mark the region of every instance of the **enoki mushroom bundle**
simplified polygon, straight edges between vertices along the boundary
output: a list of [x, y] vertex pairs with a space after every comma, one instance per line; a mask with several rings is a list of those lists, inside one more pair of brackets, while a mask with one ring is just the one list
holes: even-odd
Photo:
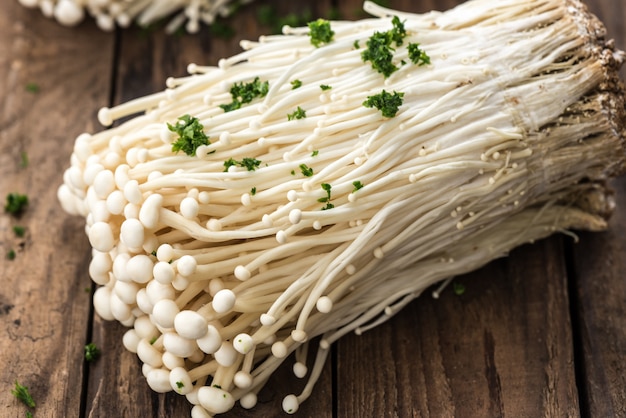
[[[173, 32], [183, 25], [188, 32], [198, 32], [201, 23], [212, 24], [217, 17], [225, 17], [231, 14], [233, 8], [231, 0], [17, 0], [23, 5], [30, 8], [39, 8], [46, 17], [54, 18], [60, 23], [66, 26], [74, 26], [84, 20], [86, 14], [92, 16], [101, 29], [109, 31], [114, 29], [116, 24], [122, 27], [127, 27], [134, 21], [141, 26], [147, 26], [164, 18], [171, 18], [166, 28], [166, 32]], [[236, 4], [244, 4], [253, 0], [238, 0]]]
[[[624, 95], [616, 75], [624, 56], [605, 37], [603, 26], [578, 0], [472, 0], [450, 11], [415, 15], [364, 4], [374, 17], [355, 22], [315, 21], [305, 28], [285, 28], [283, 34], [240, 43], [244, 51], [213, 66], [189, 65], [190, 76], [168, 79], [166, 90], [100, 111], [100, 121], [106, 126], [123, 117], [128, 120], [100, 133], [79, 135], [58, 196], [67, 212], [84, 216], [93, 256], [88, 272], [99, 286], [94, 297], [95, 310], [103, 319], [116, 320], [129, 327], [122, 343], [144, 363], [143, 372], [153, 390], [187, 395], [195, 417], [226, 413], [237, 401], [245, 408], [253, 408], [258, 392], [288, 355], [295, 352], [294, 375], [308, 380], [301, 394], [285, 394], [284, 411], [295, 412], [318, 379], [331, 344], [348, 332], [360, 333], [385, 321], [430, 286], [479, 267], [522, 244], [572, 229], [602, 230], [614, 205], [605, 180], [622, 172], [624, 164]], [[306, 363], [309, 346], [317, 352], [314, 363]]]

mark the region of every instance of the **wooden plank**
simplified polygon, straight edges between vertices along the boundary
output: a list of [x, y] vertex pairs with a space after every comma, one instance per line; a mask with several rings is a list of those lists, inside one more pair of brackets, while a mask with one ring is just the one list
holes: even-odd
[[[580, 242], [573, 246], [574, 290], [574, 321], [579, 326], [575, 341], [581, 349], [579, 361], [579, 385], [581, 389], [581, 406], [585, 415], [593, 417], [609, 417], [626, 416], [626, 368], [623, 363], [626, 356], [626, 283], [624, 272], [626, 268], [626, 238], [624, 234], [626, 227], [626, 178], [623, 177], [611, 183], [615, 189], [616, 209], [610, 222], [608, 231], [598, 234], [584, 233], [580, 234]], [[604, 22], [607, 28], [607, 38], [614, 39], [617, 48], [626, 49], [626, 7], [623, 2], [614, 0], [596, 0], [588, 2], [590, 10]], [[626, 68], [621, 69], [622, 78], [626, 75]]]
[[[166, 35], [161, 28], [157, 27], [147, 31], [135, 28], [123, 31], [121, 35], [118, 74], [116, 85], [115, 102], [119, 103], [163, 89], [168, 76], [185, 76], [188, 63], [194, 62], [205, 65], [216, 65], [219, 59], [230, 56], [240, 51], [239, 43], [240, 39], [256, 39], [261, 35], [266, 34], [272, 29], [259, 23], [257, 13], [257, 7], [268, 6], [280, 16], [299, 12], [298, 4], [275, 1], [254, 1], [253, 6], [244, 8], [224, 22], [237, 30], [232, 38], [222, 39], [206, 28], [196, 35]], [[116, 323], [107, 323], [95, 317], [94, 324], [94, 339], [105, 354], [93, 367], [89, 376], [86, 415], [90, 417], [135, 416], [145, 415], [148, 410], [155, 417], [189, 417], [191, 407], [185, 398], [174, 394], [158, 395], [150, 390], [141, 373], [141, 364], [135, 355], [125, 351], [121, 345], [124, 327]], [[255, 416], [273, 417], [283, 415], [281, 403], [284, 396], [293, 392], [294, 387], [301, 387], [304, 382], [296, 382], [291, 371], [292, 362], [288, 359], [259, 395], [258, 405], [249, 412], [237, 406], [231, 413], [222, 416], [242, 417]], [[318, 386], [326, 389], [316, 390], [310, 401], [302, 407], [299, 414], [303, 417], [319, 417], [330, 416], [332, 406], [331, 379], [331, 368], [328, 362]], [[311, 15], [322, 15], [329, 7], [329, 2], [312, 2]]]
[[573, 254], [576, 319], [578, 330], [576, 342], [581, 346], [579, 363], [580, 370], [581, 406], [588, 417], [611, 417], [626, 416], [626, 367], [623, 362], [626, 357], [626, 307], [626, 281], [623, 274], [626, 269], [626, 239], [624, 235], [626, 228], [626, 179], [622, 178], [615, 183], [617, 208], [611, 220], [609, 230], [599, 234], [580, 233], [580, 243], [573, 246]]
[[[16, 380], [28, 387], [37, 405], [34, 416], [78, 417], [80, 412], [81, 391], [84, 369], [83, 351], [89, 326], [90, 296], [84, 289], [91, 285], [87, 272], [89, 250], [83, 227], [84, 219], [70, 217], [62, 211], [56, 196], [57, 187], [62, 183], [62, 171], [68, 166], [74, 139], [79, 133], [93, 129], [96, 106], [108, 97], [110, 64], [112, 55], [111, 37], [87, 23], [71, 31], [42, 16], [38, 10], [26, 10], [17, 2], [4, 2], [0, 19], [0, 93], [0, 190], [3, 201], [6, 193], [17, 192], [27, 194], [30, 199], [29, 207], [20, 219], [12, 218], [3, 212], [0, 216], [0, 275], [2, 282], [0, 293], [0, 362], [3, 370], [0, 376], [0, 416], [25, 416], [26, 408], [11, 395], [10, 390]], [[12, 229], [15, 224], [26, 227], [25, 238], [16, 237]], [[10, 262], [4, 255], [11, 249], [16, 250], [16, 258]], [[29, 165], [22, 168], [21, 159], [22, 152], [28, 157]], [[84, 36], [75, 36], [78, 30]]]
[[574, 375], [565, 268], [561, 259], [562, 249], [558, 237], [516, 249], [508, 258], [495, 261], [478, 271], [455, 279], [466, 286], [466, 293], [457, 297], [450, 288], [437, 301], [425, 293], [386, 324], [358, 336], [348, 335], [338, 343], [337, 379], [338, 416], [419, 416], [428, 417], [453, 416], [457, 417], [498, 416], [578, 416], [578, 402]]

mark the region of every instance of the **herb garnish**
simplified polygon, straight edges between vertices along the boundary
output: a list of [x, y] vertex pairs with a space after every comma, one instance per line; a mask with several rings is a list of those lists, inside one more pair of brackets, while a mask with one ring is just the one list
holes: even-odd
[[16, 257], [16, 253], [14, 249], [10, 249], [7, 253], [7, 255], [6, 256], [8, 260], [14, 260]]
[[312, 177], [314, 172], [313, 169], [309, 167], [305, 164], [300, 164], [300, 166], [299, 166], [303, 175], [307, 177]]
[[319, 150], [314, 150], [313, 152], [312, 150], [311, 156], [314, 157], [318, 155], [319, 154]]
[[13, 225], [13, 230], [14, 234], [18, 237], [24, 237], [26, 229], [25, 227], [19, 225], [15, 225], [14, 227]]
[[21, 159], [20, 160], [20, 164], [21, 168], [25, 168], [28, 167], [29, 163], [29, 161], [28, 154], [24, 151], [22, 151], [20, 155]]
[[5, 211], [15, 216], [20, 216], [24, 211], [28, 205], [29, 201], [27, 195], [22, 194], [18, 193], [9, 193], [6, 197]]
[[87, 362], [91, 362], [95, 361], [99, 357], [101, 353], [98, 347], [93, 342], [88, 344], [84, 347], [84, 353], [85, 359]]
[[362, 185], [361, 181], [357, 180], [352, 183], [354, 187], [353, 192], [353, 193], [362, 188], [363, 187], [363, 183]]
[[299, 105], [296, 110], [292, 113], [287, 115], [288, 121], [289, 121], [297, 119], [302, 119], [306, 117], [306, 112], [307, 111], [303, 110]]
[[326, 210], [334, 208], [334, 204], [330, 203], [331, 197], [331, 190], [332, 186], [330, 184], [326, 183], [322, 183], [321, 185], [322, 189], [326, 191], [327, 195], [326, 197], [320, 198], [319, 197], [318, 202], [325, 203], [327, 204], [322, 208], [322, 210]]
[[177, 140], [172, 143], [172, 151], [177, 153], [182, 150], [186, 154], [190, 156], [195, 155], [197, 148], [202, 145], [209, 145], [210, 143], [208, 137], [204, 132], [204, 126], [200, 123], [198, 119], [187, 114], [186, 114], [178, 118], [178, 122], [173, 125], [167, 123], [168, 129], [179, 136]]
[[465, 285], [464, 285], [461, 283], [457, 282], [453, 282], [453, 290], [455, 294], [455, 295], [460, 296], [464, 294], [466, 289]]
[[36, 405], [27, 387], [24, 386], [15, 381], [15, 388], [11, 390], [11, 393], [19, 400], [27, 406], [33, 409]]
[[292, 81], [291, 80], [292, 90], [294, 90], [302, 86], [302, 81], [297, 79]]
[[223, 104], [219, 106], [226, 112], [227, 112], [241, 108], [241, 105], [249, 103], [256, 98], [266, 96], [269, 90], [269, 81], [261, 82], [258, 76], [252, 82], [246, 83], [234, 83], [230, 90], [232, 101], [230, 104]]
[[225, 166], [224, 172], [227, 172], [230, 167], [233, 166], [245, 167], [249, 171], [255, 171], [259, 167], [262, 162], [254, 158], [245, 157], [240, 161], [235, 160], [232, 158], [227, 159], [229, 160], [224, 161], [224, 168]]
[[252, 187], [250, 191], [251, 196], [252, 196], [256, 195], [257, 189], [256, 187]]
[[382, 112], [382, 116], [390, 118], [395, 116], [397, 112], [400, 105], [402, 105], [404, 93], [400, 92], [394, 92], [392, 95], [384, 90], [383, 89], [381, 93], [373, 96], [369, 96], [363, 103], [364, 106], [370, 108], [375, 107]]
[[409, 43], [408, 48], [408, 53], [409, 57], [413, 63], [420, 66], [430, 64], [430, 57], [419, 47], [419, 43]]
[[26, 84], [25, 88], [27, 92], [32, 93], [38, 93], [40, 90], [40, 88], [38, 84], [33, 82], [30, 82]]
[[309, 31], [309, 35], [311, 38], [311, 44], [315, 46], [315, 47], [319, 47], [324, 44], [331, 42], [335, 33], [331, 28], [329, 21], [320, 18], [315, 21], [308, 23]]
[[392, 62], [394, 48], [391, 47], [391, 43], [395, 42], [396, 46], [402, 45], [404, 37], [406, 37], [406, 32], [404, 25], [396, 15], [392, 20], [393, 28], [385, 32], [376, 32], [366, 41], [367, 49], [360, 54], [363, 61], [370, 61], [373, 69], [383, 74], [385, 78], [389, 76], [399, 68]]
[[321, 90], [325, 91], [331, 89], [332, 87], [328, 85], [323, 84], [321, 85], [320, 86]]

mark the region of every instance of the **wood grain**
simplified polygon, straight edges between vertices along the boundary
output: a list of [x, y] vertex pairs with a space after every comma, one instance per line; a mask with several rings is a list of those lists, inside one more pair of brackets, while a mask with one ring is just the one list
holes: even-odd
[[454, 279], [466, 286], [466, 292], [458, 297], [450, 288], [437, 300], [425, 293], [387, 323], [360, 336], [348, 336], [338, 342], [338, 416], [363, 416], [374, 410], [373, 416], [398, 417], [495, 417], [578, 416], [578, 403], [575, 382], [565, 267], [561, 259], [561, 247], [559, 237], [518, 248], [508, 258], [499, 260], [478, 271]]
[[[0, 132], [0, 194], [3, 200], [6, 193], [17, 192], [28, 195], [31, 204], [19, 220], [4, 213], [0, 216], [1, 276], [0, 299], [0, 416], [23, 417], [26, 410], [10, 393], [15, 380], [28, 387], [37, 404], [36, 416], [79, 417], [84, 368], [83, 351], [89, 326], [90, 294], [84, 290], [91, 285], [87, 272], [89, 251], [83, 228], [84, 220], [68, 217], [62, 210], [56, 198], [56, 189], [62, 182], [62, 173], [68, 163], [74, 139], [81, 132], [94, 130], [95, 109], [108, 96], [112, 55], [111, 38], [87, 23], [79, 28], [85, 35], [77, 38], [73, 32], [13, 2], [4, 2], [0, 20]], [[25, 238], [15, 237], [12, 228], [15, 224], [27, 227]], [[4, 255], [11, 249], [16, 250], [16, 258], [10, 262]], [[21, 153], [26, 153], [29, 163], [27, 167], [21, 167]]]
[[[29, 194], [31, 206], [21, 219], [0, 215], [0, 365], [0, 417], [24, 416], [26, 409], [9, 392], [16, 380], [29, 387], [37, 403], [35, 417], [189, 417], [190, 406], [182, 396], [155, 394], [147, 387], [137, 355], [125, 351], [120, 342], [125, 328], [114, 322], [106, 322], [91, 314], [88, 273], [89, 251], [82, 220], [65, 215], [55, 197], [77, 133], [101, 130], [94, 117], [98, 108], [164, 89], [166, 77], [185, 75], [188, 62], [215, 65], [219, 59], [239, 52], [239, 39], [254, 39], [272, 29], [259, 24], [257, 11], [260, 6], [272, 6], [277, 16], [309, 9], [311, 16], [363, 17], [361, 0], [326, 0], [306, 3], [275, 0], [256, 0], [227, 21], [237, 30], [234, 37], [224, 40], [205, 27], [198, 35], [165, 36], [161, 27], [144, 30], [136, 28], [103, 34], [91, 21], [69, 30], [10, 0], [0, 15], [0, 80], [9, 80], [0, 86], [0, 197], [15, 191]], [[360, 336], [348, 335], [337, 343], [311, 398], [301, 406], [298, 417], [588, 417], [626, 417], [626, 306], [626, 282], [622, 273], [626, 267], [626, 179], [615, 181], [617, 208], [607, 232], [598, 234], [582, 233], [578, 244], [572, 246], [569, 238], [555, 237], [514, 250], [509, 258], [498, 260], [475, 272], [455, 279], [468, 289], [459, 297], [449, 289], [436, 301], [426, 293], [385, 324]], [[259, 404], [250, 412], [237, 407], [225, 417], [284, 417], [280, 404], [284, 395], [298, 392], [304, 383], [294, 378], [288, 358], [259, 396]], [[619, 47], [626, 48], [626, 9], [619, 0], [589, 0], [590, 9], [606, 23], [609, 35]], [[386, 6], [408, 11], [446, 10], [462, 0], [388, 0]], [[83, 360], [83, 345], [92, 339], [104, 352], [99, 361], [87, 367]], [[16, 237], [11, 228], [18, 224], [28, 227], [26, 238]], [[20, 164], [22, 151], [27, 153], [31, 164], [24, 169]], [[3, 259], [9, 248], [18, 250], [16, 260]], [[40, 92], [30, 93], [24, 86], [36, 82]]]

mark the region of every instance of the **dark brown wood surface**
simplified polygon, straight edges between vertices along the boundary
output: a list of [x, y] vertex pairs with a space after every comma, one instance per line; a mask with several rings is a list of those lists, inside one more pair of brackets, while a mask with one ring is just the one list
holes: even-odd
[[[166, 77], [184, 75], [188, 63], [216, 64], [218, 59], [237, 52], [239, 38], [254, 39], [271, 29], [258, 22], [256, 7], [272, 4], [279, 14], [302, 13], [305, 7], [313, 17], [337, 14], [348, 19], [362, 17], [360, 1], [328, 0], [304, 2], [257, 0], [227, 21], [237, 30], [234, 38], [222, 39], [206, 28], [196, 35], [167, 36], [160, 30], [129, 29], [104, 34], [90, 20], [69, 30], [12, 0], [3, 3], [0, 28], [0, 197], [12, 192], [28, 193], [31, 205], [21, 218], [0, 215], [0, 417], [24, 417], [26, 410], [10, 393], [15, 381], [28, 386], [37, 404], [34, 417], [189, 417], [190, 405], [180, 395], [157, 395], [146, 386], [137, 357], [122, 348], [123, 326], [101, 320], [92, 313], [87, 270], [90, 254], [81, 219], [64, 214], [55, 195], [77, 134], [101, 129], [95, 119], [97, 108], [163, 89]], [[554, 237], [518, 249], [478, 271], [455, 279], [468, 288], [461, 297], [448, 290], [437, 301], [425, 293], [390, 321], [360, 336], [348, 335], [336, 344], [312, 396], [300, 407], [299, 417], [626, 417], [626, 215], [626, 178], [613, 181], [618, 206], [606, 233], [581, 233], [577, 244], [567, 237]], [[258, 406], [249, 412], [237, 407], [228, 417], [285, 417], [280, 407], [283, 395], [293, 392], [288, 360], [260, 394]], [[588, 6], [606, 23], [608, 34], [622, 50], [626, 48], [626, 6], [619, 0], [587, 0]], [[418, 12], [452, 7], [461, 0], [390, 0], [390, 7]], [[102, 349], [103, 355], [94, 365], [83, 362], [83, 346], [93, 340]], [[25, 238], [15, 237], [13, 225], [27, 226]], [[11, 248], [16, 251], [15, 261], [3, 257]], [[30, 163], [23, 168], [20, 157], [25, 151]], [[38, 86], [38, 92], [27, 91], [30, 82]]]

